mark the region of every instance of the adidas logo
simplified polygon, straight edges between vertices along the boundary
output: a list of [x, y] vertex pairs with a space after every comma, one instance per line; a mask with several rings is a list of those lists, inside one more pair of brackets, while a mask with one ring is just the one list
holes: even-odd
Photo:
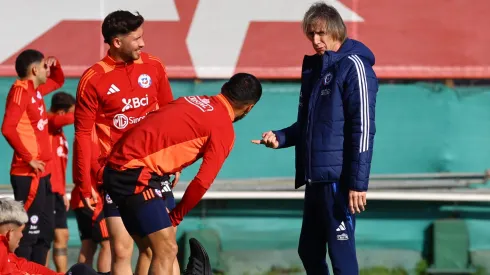
[[116, 93], [120, 91], [120, 90], [116, 85], [112, 84], [107, 93], [108, 95]]
[[344, 222], [342, 221], [338, 228], [336, 230], [337, 232], [341, 231], [345, 231], [346, 229]]
[[171, 184], [167, 181], [163, 181], [165, 182], [161, 182], [162, 190], [162, 192], [167, 193], [165, 192], [170, 192], [172, 191], [169, 185]]

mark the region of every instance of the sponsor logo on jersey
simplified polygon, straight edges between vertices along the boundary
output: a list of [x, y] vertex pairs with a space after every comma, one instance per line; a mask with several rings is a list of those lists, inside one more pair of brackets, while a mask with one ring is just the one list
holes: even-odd
[[202, 111], [205, 112], [209, 112], [214, 110], [214, 108], [210, 103], [209, 99], [203, 98], [198, 97], [200, 96], [188, 96], [183, 98], [191, 104], [197, 107]]
[[138, 117], [129, 116], [129, 117], [124, 114], [116, 114], [113, 119], [113, 123], [114, 127], [120, 130], [124, 129], [129, 125], [136, 124], [138, 123], [146, 117], [146, 115], [145, 115]]
[[122, 112], [124, 112], [131, 109], [136, 109], [143, 106], [148, 106], [149, 102], [148, 95], [144, 95], [146, 96], [142, 98], [135, 97], [127, 99], [128, 98], [123, 98], [122, 101], [125, 105], [122, 109]]

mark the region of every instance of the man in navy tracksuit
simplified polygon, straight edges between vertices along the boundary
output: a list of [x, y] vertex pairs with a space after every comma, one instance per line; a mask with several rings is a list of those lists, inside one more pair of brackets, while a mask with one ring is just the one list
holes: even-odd
[[251, 141], [257, 144], [263, 144], [271, 148], [286, 148], [295, 145], [296, 161], [296, 189], [306, 184], [303, 220], [298, 252], [307, 273], [317, 275], [328, 274], [326, 259], [326, 243], [335, 274], [350, 275], [358, 275], [359, 271], [356, 255], [354, 234], [355, 228], [355, 213], [359, 213], [365, 209], [375, 130], [375, 107], [378, 84], [377, 78], [372, 68], [375, 62], [374, 54], [362, 43], [348, 38], [344, 23], [340, 15], [333, 7], [321, 2], [312, 5], [303, 18], [303, 29], [318, 54], [304, 57], [302, 69], [301, 86], [297, 122], [282, 130], [265, 132], [260, 140]]

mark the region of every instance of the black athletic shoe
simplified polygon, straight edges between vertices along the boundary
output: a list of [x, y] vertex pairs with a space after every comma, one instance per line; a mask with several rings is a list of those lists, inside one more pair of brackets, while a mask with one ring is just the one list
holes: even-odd
[[208, 255], [204, 248], [195, 238], [191, 238], [189, 241], [191, 254], [189, 258], [189, 261], [184, 272], [184, 275], [212, 275], [211, 267]]

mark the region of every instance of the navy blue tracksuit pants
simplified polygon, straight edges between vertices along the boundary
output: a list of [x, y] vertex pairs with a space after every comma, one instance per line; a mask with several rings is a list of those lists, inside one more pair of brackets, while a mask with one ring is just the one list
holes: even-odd
[[354, 234], [355, 228], [355, 216], [350, 214], [348, 207], [348, 190], [345, 184], [341, 185], [336, 183], [315, 183], [313, 184], [307, 184], [305, 193], [303, 219], [298, 251], [300, 257], [302, 261], [307, 274], [316, 275], [329, 274], [326, 259], [327, 243], [328, 245], [328, 251], [332, 264], [332, 268], [335, 275], [359, 275], [359, 269], [356, 255]]

